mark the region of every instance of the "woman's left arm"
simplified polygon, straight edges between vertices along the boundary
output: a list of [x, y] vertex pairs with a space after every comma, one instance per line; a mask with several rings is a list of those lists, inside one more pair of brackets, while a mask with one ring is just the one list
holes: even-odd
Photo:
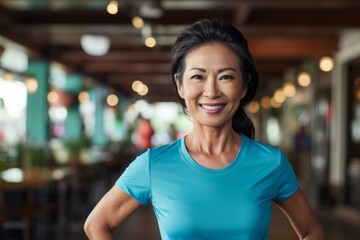
[[300, 189], [289, 198], [281, 202], [276, 202], [277, 206], [283, 211], [288, 218], [290, 222], [297, 234], [299, 239], [306, 240], [323, 240], [324, 238], [322, 227], [316, 218], [306, 198]]

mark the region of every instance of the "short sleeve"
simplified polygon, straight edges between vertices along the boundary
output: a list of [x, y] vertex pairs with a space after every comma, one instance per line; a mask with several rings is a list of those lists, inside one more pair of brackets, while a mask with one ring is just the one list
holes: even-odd
[[279, 202], [283, 201], [291, 196], [298, 190], [299, 186], [299, 184], [293, 169], [289, 161], [286, 156], [282, 153], [281, 154], [281, 160], [279, 169], [278, 186], [278, 190], [277, 194], [275, 198], [275, 201]]
[[151, 195], [150, 186], [149, 162], [149, 151], [148, 151], [139, 156], [127, 167], [123, 173], [118, 179], [115, 184], [117, 187], [137, 200], [140, 204], [145, 205], [149, 203]]

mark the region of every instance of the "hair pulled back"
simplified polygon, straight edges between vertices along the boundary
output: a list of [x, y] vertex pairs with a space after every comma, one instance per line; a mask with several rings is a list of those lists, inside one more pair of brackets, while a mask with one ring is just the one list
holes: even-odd
[[242, 73], [243, 84], [246, 89], [246, 95], [241, 100], [239, 107], [233, 116], [232, 127], [236, 132], [241, 133], [250, 138], [254, 138], [255, 132], [254, 126], [251, 120], [247, 115], [244, 108], [252, 99], [254, 97], [258, 83], [258, 76], [257, 71], [254, 65], [252, 57], [249, 51], [247, 41], [239, 30], [232, 25], [218, 20], [203, 19], [195, 23], [180, 33], [174, 45], [172, 52], [172, 84], [181, 105], [186, 109], [186, 105], [184, 99], [182, 99], [178, 93], [174, 75], [176, 74], [180, 85], [182, 84], [185, 67], [185, 58], [190, 51], [205, 44], [214, 43], [218, 43], [222, 44], [233, 52], [238, 57], [240, 64], [240, 69]]

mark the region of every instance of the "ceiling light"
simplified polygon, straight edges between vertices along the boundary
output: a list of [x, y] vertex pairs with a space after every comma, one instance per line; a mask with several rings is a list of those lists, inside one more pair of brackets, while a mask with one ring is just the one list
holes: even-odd
[[150, 3], [144, 3], [144, 4], [140, 6], [139, 13], [142, 17], [146, 18], [150, 18], [154, 19], [155, 18], [161, 18], [163, 15], [163, 11], [161, 7], [162, 6], [159, 6], [149, 2]]
[[36, 79], [32, 77], [30, 77], [26, 79], [25, 82], [27, 89], [29, 93], [35, 93], [37, 91], [38, 87], [38, 83]]
[[108, 13], [113, 15], [117, 13], [118, 11], [118, 2], [116, 1], [110, 1], [107, 6], [107, 11]]
[[139, 91], [138, 92], [139, 95], [143, 96], [147, 95], [147, 94], [149, 91], [148, 87], [146, 87], [148, 86], [144, 84], [142, 89]]
[[275, 98], [271, 98], [270, 100], [270, 104], [272, 108], [280, 108], [282, 105], [282, 103], [277, 102]]
[[144, 22], [142, 18], [138, 16], [136, 16], [132, 19], [132, 23], [133, 27], [140, 29], [141, 28], [144, 26]]
[[118, 97], [114, 94], [110, 94], [107, 98], [107, 102], [109, 106], [113, 107], [117, 105], [118, 103]]
[[150, 48], [155, 47], [156, 45], [156, 39], [153, 37], [147, 37], [145, 40], [145, 45]]
[[305, 72], [302, 72], [298, 74], [298, 84], [303, 87], [306, 87], [310, 85], [311, 83], [311, 77], [309, 73]]
[[286, 99], [286, 97], [282, 89], [278, 89], [274, 94], [273, 98], [274, 98], [275, 101], [279, 103], [283, 103]]
[[330, 57], [322, 57], [319, 62], [319, 66], [321, 70], [325, 72], [329, 72], [333, 69], [334, 63], [332, 58]]
[[271, 106], [270, 101], [271, 103], [271, 101], [270, 97], [265, 96], [265, 98], [264, 96], [261, 100], [261, 104], [262, 108], [267, 109], [269, 109]]
[[291, 97], [295, 96], [296, 92], [296, 89], [293, 83], [289, 82], [288, 82], [286, 83], [285, 83], [283, 87], [283, 91], [286, 97]]
[[87, 54], [95, 56], [100, 56], [105, 55], [108, 51], [110, 47], [110, 41], [108, 37], [100, 35], [90, 35], [86, 34], [81, 37], [81, 45], [83, 49]]
[[6, 81], [10, 81], [14, 80], [14, 75], [12, 73], [8, 72], [6, 72], [5, 74], [4, 72], [3, 79]]
[[249, 112], [254, 114], [258, 112], [260, 108], [260, 104], [256, 101], [252, 101], [252, 103], [251, 101], [247, 107], [247, 109]]
[[140, 85], [141, 86], [143, 83], [139, 80], [135, 80], [132, 84], [132, 90], [135, 92], [137, 92]]
[[83, 91], [79, 93], [78, 98], [79, 102], [82, 103], [86, 102], [90, 99], [89, 94], [85, 91]]

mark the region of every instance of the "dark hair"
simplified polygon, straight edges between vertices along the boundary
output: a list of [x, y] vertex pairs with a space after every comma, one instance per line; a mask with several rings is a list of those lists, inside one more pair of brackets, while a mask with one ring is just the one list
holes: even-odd
[[181, 98], [178, 92], [174, 76], [176, 75], [181, 85], [185, 68], [185, 58], [190, 51], [205, 44], [212, 43], [220, 43], [231, 50], [238, 58], [240, 62], [240, 67], [244, 84], [246, 88], [246, 95], [241, 100], [239, 107], [233, 116], [232, 127], [236, 132], [241, 133], [250, 138], [254, 138], [255, 130], [253, 123], [247, 115], [244, 108], [252, 99], [254, 97], [258, 83], [258, 76], [257, 71], [254, 65], [252, 57], [249, 51], [247, 41], [239, 30], [234, 27], [233, 25], [217, 20], [204, 19], [197, 22], [187, 28], [180, 34], [175, 42], [172, 52], [172, 83], [180, 103], [186, 110], [186, 105], [184, 99]]

